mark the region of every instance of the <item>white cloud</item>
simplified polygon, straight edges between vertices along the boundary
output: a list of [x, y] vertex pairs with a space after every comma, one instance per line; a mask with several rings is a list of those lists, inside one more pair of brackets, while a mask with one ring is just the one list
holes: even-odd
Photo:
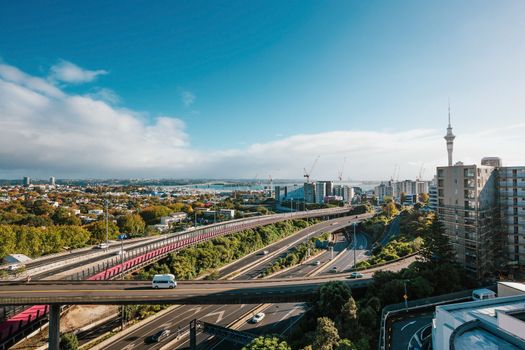
[[184, 105], [187, 107], [188, 107], [195, 103], [196, 97], [192, 92], [188, 91], [182, 91], [181, 94], [181, 99]]
[[116, 104], [120, 102], [120, 98], [116, 93], [116, 92], [110, 89], [106, 88], [96, 88], [91, 92], [86, 95], [87, 96], [92, 98], [96, 100], [99, 100], [107, 102], [111, 104]]
[[50, 78], [53, 81], [60, 81], [68, 83], [81, 83], [90, 82], [96, 79], [100, 75], [104, 75], [108, 73], [107, 71], [103, 70], [87, 70], [80, 67], [70, 62], [62, 60], [55, 65], [51, 67]]
[[[345, 157], [347, 158], [343, 177], [355, 179], [385, 179], [391, 176], [396, 164], [400, 166], [400, 178], [415, 178], [424, 163], [426, 177], [430, 178], [436, 165], [446, 164], [444, 129], [436, 130], [417, 129], [405, 131], [363, 131], [353, 130], [295, 135], [264, 143], [238, 144], [234, 148], [204, 152], [192, 148], [182, 120], [167, 116], [148, 117], [142, 113], [115, 106], [99, 95], [76, 95], [68, 94], [40, 78], [31, 76], [3, 63], [0, 67], [0, 178], [27, 175], [34, 177], [58, 176], [63, 177], [159, 177], [172, 178], [190, 177], [227, 178], [251, 178], [258, 173], [262, 179], [271, 174], [273, 178], [288, 178], [301, 179], [303, 168], [309, 168], [316, 156], [322, 156], [312, 174], [312, 179], [335, 179]], [[495, 129], [490, 127], [475, 134], [464, 130], [454, 130], [456, 135], [454, 159], [478, 164], [482, 156], [493, 155], [501, 156], [506, 164], [520, 165], [524, 163], [522, 150], [525, 127], [523, 123]]]

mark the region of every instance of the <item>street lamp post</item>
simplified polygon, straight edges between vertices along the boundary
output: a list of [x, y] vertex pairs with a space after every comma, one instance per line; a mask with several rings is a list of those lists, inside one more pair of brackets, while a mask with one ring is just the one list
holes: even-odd
[[106, 250], [108, 249], [109, 239], [109, 225], [108, 210], [109, 202], [106, 198], [105, 200], [106, 218]]
[[[121, 239], [120, 255], [121, 269], [121, 278], [123, 281], [124, 277], [124, 271], [123, 273], [124, 265], [124, 256], [123, 239]], [[124, 330], [125, 322], [125, 306], [123, 305], [121, 305], [121, 330]]]
[[357, 243], [356, 238], [356, 224], [358, 224], [354, 222], [353, 226], [354, 230], [353, 235], [353, 239], [354, 257], [354, 268], [356, 268], [357, 261], [356, 260], [356, 247]]
[[408, 301], [407, 288], [406, 281], [404, 281], [404, 294], [405, 308], [408, 313]]

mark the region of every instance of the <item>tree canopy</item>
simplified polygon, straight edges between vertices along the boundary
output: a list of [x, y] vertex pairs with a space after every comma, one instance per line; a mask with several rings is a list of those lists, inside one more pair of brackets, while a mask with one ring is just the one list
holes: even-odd
[[275, 336], [261, 336], [257, 338], [241, 349], [245, 350], [291, 350], [290, 346], [283, 340]]

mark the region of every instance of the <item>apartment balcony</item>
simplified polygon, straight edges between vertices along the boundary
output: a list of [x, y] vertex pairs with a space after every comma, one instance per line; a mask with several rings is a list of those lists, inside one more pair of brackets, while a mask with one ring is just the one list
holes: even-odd
[[500, 195], [500, 196], [504, 196], [511, 197], [509, 196], [518, 197], [524, 197], [525, 199], [525, 188], [521, 188], [511, 189], [510, 188], [508, 189], [499, 191]]

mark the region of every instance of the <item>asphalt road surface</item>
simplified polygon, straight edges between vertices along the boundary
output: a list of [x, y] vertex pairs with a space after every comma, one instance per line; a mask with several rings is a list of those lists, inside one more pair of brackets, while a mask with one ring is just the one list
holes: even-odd
[[420, 315], [412, 315], [408, 317], [393, 323], [391, 332], [392, 336], [391, 341], [392, 346], [391, 350], [409, 350], [408, 346], [411, 338], [417, 332], [422, 328], [432, 323], [433, 313], [427, 313]]

